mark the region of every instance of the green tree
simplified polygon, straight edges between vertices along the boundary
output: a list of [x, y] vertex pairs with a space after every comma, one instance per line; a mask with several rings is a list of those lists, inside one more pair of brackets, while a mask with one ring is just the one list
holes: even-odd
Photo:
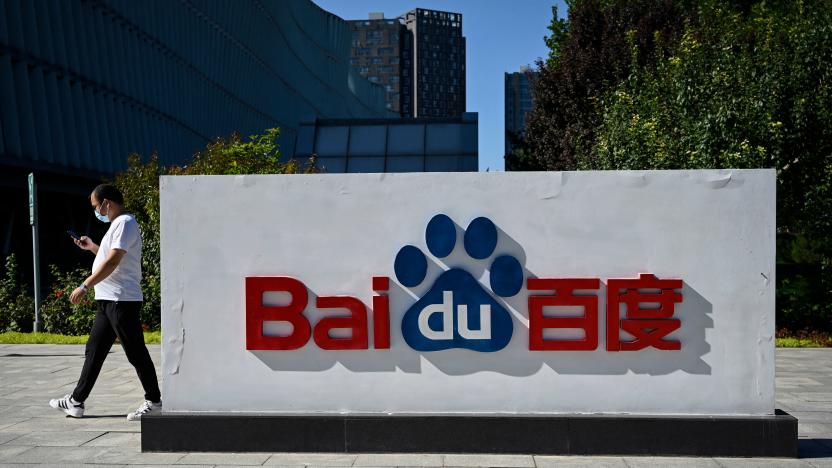
[[559, 61], [562, 51], [562, 45], [565, 44], [569, 30], [569, 22], [564, 18], [559, 17], [557, 5], [551, 6], [552, 16], [552, 20], [547, 28], [551, 33], [544, 37], [544, 42], [549, 49], [549, 53], [546, 65], [554, 68]]
[[[517, 152], [506, 157], [506, 167], [515, 170], [575, 170], [578, 156], [590, 149], [595, 139], [595, 130], [600, 122], [600, 97], [628, 75], [631, 43], [639, 48], [639, 61], [651, 62], [661, 51], [666, 43], [674, 41], [682, 29], [687, 10], [686, 2], [667, 0], [574, 0], [569, 3], [568, 20], [556, 18], [557, 10], [553, 8], [553, 18], [549, 28], [551, 34], [544, 39], [550, 50], [548, 60], [537, 62], [538, 69], [533, 84], [534, 108], [528, 117], [524, 140], [515, 146]], [[631, 30], [631, 42], [625, 36]]]
[[732, 1], [572, 0], [566, 20], [557, 18], [555, 8], [546, 43], [550, 51], [547, 61], [538, 63], [538, 74], [533, 83], [535, 106], [529, 117], [524, 141], [513, 141], [515, 152], [506, 159], [507, 170], [750, 168], [775, 168], [777, 172], [777, 198], [778, 324], [794, 330], [805, 328], [832, 331], [832, 0], [736, 0]]
[[651, 61], [642, 59], [643, 51], [632, 28], [623, 35], [629, 47], [629, 62], [624, 79], [597, 96], [597, 122], [590, 142], [576, 149], [576, 168], [584, 169], [776, 168], [777, 172], [778, 276], [778, 325], [796, 329], [808, 327], [832, 330], [832, 187], [832, 18], [832, 1], [747, 2], [733, 6], [717, 1], [702, 1], [690, 12], [678, 41], [669, 45]]

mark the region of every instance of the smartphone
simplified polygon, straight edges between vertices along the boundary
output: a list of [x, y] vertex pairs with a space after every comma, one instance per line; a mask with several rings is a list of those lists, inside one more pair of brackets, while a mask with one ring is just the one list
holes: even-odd
[[72, 230], [68, 230], [67, 233], [75, 240], [80, 241], [80, 237], [73, 231]]

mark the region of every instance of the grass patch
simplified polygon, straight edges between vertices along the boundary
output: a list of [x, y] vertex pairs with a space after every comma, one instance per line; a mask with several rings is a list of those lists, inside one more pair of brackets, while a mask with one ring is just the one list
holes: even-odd
[[806, 329], [797, 331], [785, 329], [779, 329], [775, 335], [777, 347], [794, 348], [801, 348], [832, 347], [832, 333], [820, 331], [815, 331]]
[[809, 338], [803, 338], [788, 337], [784, 338], [776, 338], [776, 346], [786, 348], [806, 348], [825, 347], [824, 344], [816, 340]]
[[[89, 335], [74, 336], [46, 333], [32, 333], [10, 332], [0, 333], [0, 344], [86, 344]], [[145, 344], [157, 344], [161, 343], [161, 331], [154, 332], [144, 332]]]

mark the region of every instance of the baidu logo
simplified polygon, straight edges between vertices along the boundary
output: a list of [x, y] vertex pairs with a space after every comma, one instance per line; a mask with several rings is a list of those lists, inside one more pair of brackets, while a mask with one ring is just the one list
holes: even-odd
[[[509, 311], [496, 300], [495, 296], [505, 297], [517, 294], [523, 286], [523, 268], [514, 257], [507, 255], [497, 255], [490, 262], [490, 289], [481, 283], [470, 273], [461, 267], [452, 267], [442, 272], [425, 294], [405, 312], [401, 326], [403, 338], [411, 348], [420, 351], [434, 351], [455, 348], [462, 348], [483, 352], [499, 351], [510, 342], [513, 332], [513, 322]], [[462, 247], [469, 258], [486, 261], [494, 254], [499, 234], [492, 221], [484, 216], [473, 220], [465, 231]], [[443, 214], [438, 214], [428, 223], [425, 236], [427, 250], [438, 259], [447, 258], [458, 247], [456, 226], [450, 218]], [[422, 250], [412, 245], [408, 245], [400, 249], [394, 263], [396, 278], [405, 287], [419, 286], [426, 278], [428, 259]]]
[[[373, 293], [370, 309], [359, 297], [343, 295], [315, 295], [314, 306], [318, 311], [339, 310], [312, 323], [305, 313], [312, 302], [307, 286], [300, 280], [289, 276], [246, 277], [246, 350], [292, 350], [304, 347], [312, 339], [321, 350], [389, 349], [395, 345], [395, 336], [391, 341], [391, 318], [398, 317], [399, 307], [405, 308], [400, 324], [403, 341], [415, 351], [430, 352], [458, 348], [481, 352], [494, 352], [505, 348], [513, 338], [513, 317], [498, 298], [515, 296], [525, 287], [531, 294], [526, 298], [529, 351], [594, 351], [599, 345], [600, 278], [524, 278], [524, 268], [514, 256], [497, 252], [499, 232], [493, 222], [485, 217], [474, 218], [460, 237], [454, 222], [445, 214], [437, 214], [428, 222], [425, 232], [425, 249], [410, 244], [400, 248], [393, 263], [395, 277], [403, 287], [425, 290], [411, 306], [392, 302], [389, 295], [390, 277], [374, 275], [371, 282]], [[683, 344], [670, 335], [681, 327], [681, 320], [675, 317], [675, 306], [683, 301], [681, 279], [661, 279], [650, 273], [641, 273], [635, 278], [608, 278], [606, 284], [606, 350], [610, 352], [636, 351], [651, 347], [659, 350], [678, 351]], [[487, 285], [457, 263], [459, 255], [450, 256], [455, 251], [474, 262], [483, 261], [490, 273]], [[547, 338], [543, 332], [554, 329], [581, 329], [585, 333], [582, 339]], [[265, 335], [263, 325], [266, 321], [290, 323], [291, 333], [280, 335]], [[427, 286], [429, 258], [425, 251], [444, 266], [434, 281]], [[286, 304], [266, 304], [263, 299], [266, 292], [287, 292], [289, 299]], [[556, 310], [561, 307], [580, 308], [581, 314], [559, 315]]]

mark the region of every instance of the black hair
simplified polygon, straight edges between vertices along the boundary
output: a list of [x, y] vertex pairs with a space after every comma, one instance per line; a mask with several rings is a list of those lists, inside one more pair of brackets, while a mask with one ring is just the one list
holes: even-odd
[[116, 203], [123, 206], [123, 196], [121, 192], [114, 186], [109, 184], [100, 184], [93, 190], [93, 194], [99, 203], [106, 199]]

